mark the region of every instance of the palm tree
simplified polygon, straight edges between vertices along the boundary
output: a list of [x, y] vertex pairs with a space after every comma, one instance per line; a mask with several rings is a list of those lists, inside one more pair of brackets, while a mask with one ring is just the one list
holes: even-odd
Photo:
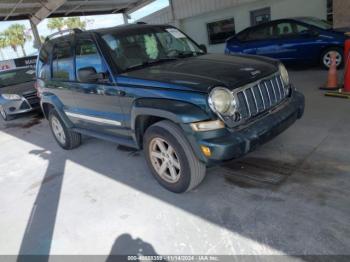
[[0, 51], [1, 59], [4, 60], [5, 60], [5, 59], [2, 49], [6, 48], [7, 46], [8, 48], [8, 43], [7, 39], [4, 34], [1, 34], [0, 37]]
[[86, 27], [86, 23], [85, 21], [81, 21], [80, 18], [81, 17], [71, 17], [67, 18], [65, 22], [66, 26], [70, 29], [78, 28], [81, 29], [85, 29]]
[[64, 19], [62, 18], [52, 18], [48, 20], [47, 27], [51, 30], [57, 30], [61, 33], [65, 25]]
[[26, 56], [26, 54], [24, 46], [26, 42], [26, 41], [31, 39], [31, 35], [25, 34], [25, 26], [21, 24], [12, 24], [10, 27], [5, 30], [4, 35], [6, 36], [8, 43], [13, 49], [17, 54], [17, 56], [19, 56], [17, 47], [20, 46], [22, 50], [23, 55]]

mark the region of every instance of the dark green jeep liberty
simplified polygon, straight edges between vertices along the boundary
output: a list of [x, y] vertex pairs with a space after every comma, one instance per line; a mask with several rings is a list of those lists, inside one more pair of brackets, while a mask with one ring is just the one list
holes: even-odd
[[87, 135], [107, 140], [122, 145], [143, 150], [149, 167], [157, 181], [168, 190], [178, 193], [189, 191], [201, 183], [205, 176], [207, 166], [241, 157], [277, 135], [294, 123], [304, 113], [304, 96], [293, 88], [289, 80], [288, 72], [279, 61], [256, 56], [208, 54], [203, 46], [199, 45], [175, 27], [164, 25], [134, 24], [112, 28], [90, 31], [72, 30], [61, 35], [51, 36], [42, 46], [37, 63], [37, 85], [41, 100], [42, 109], [49, 122], [54, 137], [60, 146], [67, 150], [75, 148], [81, 144], [81, 135]]

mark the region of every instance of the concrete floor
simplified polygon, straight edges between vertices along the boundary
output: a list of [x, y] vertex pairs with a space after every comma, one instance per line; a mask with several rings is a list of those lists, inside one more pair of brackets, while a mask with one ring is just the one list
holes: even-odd
[[[306, 70], [290, 72], [293, 82], [306, 95], [307, 103], [305, 117], [280, 136], [230, 167], [217, 167], [209, 170], [207, 178], [199, 188], [187, 194], [177, 195], [170, 193], [159, 186], [148, 171], [142, 154], [117, 149], [117, 145], [86, 137], [82, 146], [74, 151], [66, 152], [58, 147], [49, 130], [47, 121], [37, 119], [33, 116], [16, 120], [0, 127], [0, 254], [116, 254], [156, 253], [161, 254], [203, 254], [222, 255], [245, 254], [286, 254], [291, 255], [350, 254], [350, 100], [324, 97], [318, 89], [327, 76], [325, 71]], [[286, 178], [282, 183], [250, 183], [233, 179], [241, 169], [246, 175], [253, 169], [255, 173]]]

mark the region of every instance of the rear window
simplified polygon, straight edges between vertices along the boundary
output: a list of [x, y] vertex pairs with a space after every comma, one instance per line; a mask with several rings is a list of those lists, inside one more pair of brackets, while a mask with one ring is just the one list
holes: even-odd
[[18, 69], [4, 72], [0, 72], [0, 88], [19, 84], [28, 82], [36, 80], [35, 79], [35, 71], [31, 69], [27, 68], [23, 69]]
[[70, 81], [74, 79], [73, 53], [71, 45], [69, 42], [65, 42], [55, 45], [53, 52], [52, 63], [52, 78], [56, 80], [66, 81]]

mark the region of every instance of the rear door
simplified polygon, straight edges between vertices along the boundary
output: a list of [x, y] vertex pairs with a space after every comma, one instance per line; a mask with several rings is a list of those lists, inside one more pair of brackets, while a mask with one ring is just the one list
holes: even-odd
[[[91, 34], [77, 35], [75, 54], [75, 67], [76, 81], [72, 88], [74, 96], [76, 107], [73, 111], [67, 113], [77, 127], [86, 129], [109, 135], [122, 135], [124, 132], [123, 127], [123, 115], [121, 110], [119, 97], [120, 93], [118, 88], [114, 83], [112, 76], [96, 42]], [[101, 74], [101, 79], [94, 81], [85, 81], [79, 78], [79, 69], [93, 68], [97, 74]]]
[[278, 46], [277, 45], [274, 38], [274, 33], [273, 24], [269, 23], [255, 27], [247, 31], [244, 36], [240, 39], [240, 44], [243, 50], [243, 53], [248, 54], [259, 55], [273, 57], [275, 56], [275, 53]]
[[317, 32], [315, 32], [306, 26], [292, 21], [287, 20], [276, 24], [275, 30], [276, 40], [278, 43], [279, 49], [278, 47], [279, 52], [276, 54], [276, 58], [281, 60], [285, 62], [292, 61], [305, 60], [309, 60], [315, 57], [315, 51], [318, 52], [318, 51], [314, 49], [317, 38]]
[[58, 42], [53, 45], [53, 48], [51, 60], [51, 79], [49, 78], [46, 82], [45, 88], [48, 88], [48, 92], [55, 94], [63, 105], [65, 109], [69, 110], [75, 107], [75, 102], [71, 88], [75, 78], [74, 68], [73, 64], [74, 60], [74, 53], [72, 48], [73, 44], [73, 39], [68, 37], [63, 41]]

